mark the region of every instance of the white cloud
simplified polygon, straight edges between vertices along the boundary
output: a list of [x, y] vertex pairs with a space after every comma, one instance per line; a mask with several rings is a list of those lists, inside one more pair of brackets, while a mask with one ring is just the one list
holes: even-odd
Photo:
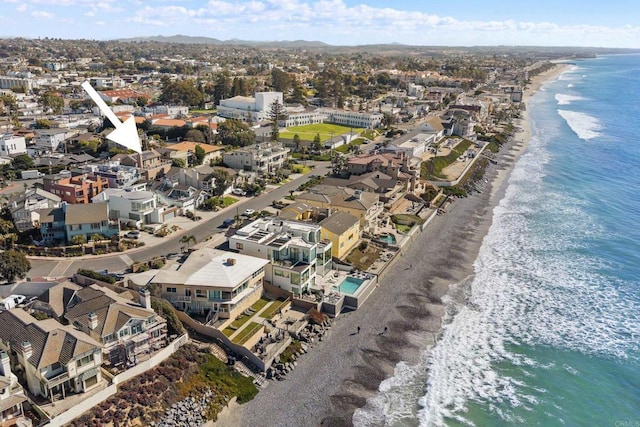
[[84, 16], [91, 17], [96, 16], [96, 12], [92, 11], [88, 11], [84, 13]]
[[21, 12], [27, 11], [28, 7], [26, 3], [24, 3], [20, 5], [16, 8], [16, 11]]
[[41, 18], [51, 19], [55, 17], [56, 16], [52, 13], [44, 11], [38, 10], [34, 10], [36, 11], [32, 11], [31, 14], [32, 17]]

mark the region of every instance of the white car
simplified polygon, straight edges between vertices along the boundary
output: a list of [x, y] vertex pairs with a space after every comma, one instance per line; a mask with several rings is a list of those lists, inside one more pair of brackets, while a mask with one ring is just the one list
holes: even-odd
[[236, 188], [232, 190], [232, 194], [240, 196], [246, 196], [247, 194], [247, 192], [239, 188]]
[[245, 209], [245, 211], [243, 213], [244, 216], [250, 216], [254, 214], [255, 212], [255, 210], [253, 209]]
[[140, 235], [140, 232], [136, 230], [134, 230], [127, 232], [124, 236], [125, 238], [132, 239], [138, 239]]

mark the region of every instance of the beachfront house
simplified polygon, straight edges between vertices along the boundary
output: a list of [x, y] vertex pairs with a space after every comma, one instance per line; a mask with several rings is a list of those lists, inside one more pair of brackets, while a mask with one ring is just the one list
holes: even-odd
[[204, 248], [192, 252], [184, 263], [175, 270], [160, 270], [151, 281], [151, 284], [159, 287], [163, 298], [170, 302], [173, 306], [180, 310], [188, 313], [206, 317], [208, 321], [222, 319], [235, 318], [259, 299], [262, 294], [265, 271], [268, 261], [262, 258], [208, 248]]
[[358, 218], [345, 211], [337, 211], [330, 216], [319, 223], [322, 228], [321, 233], [322, 238], [331, 241], [332, 245], [332, 256], [341, 260], [348, 255], [353, 248], [357, 245], [360, 240], [360, 222]]
[[100, 368], [102, 361], [102, 351], [101, 344], [86, 334], [69, 326], [62, 325], [55, 319], [38, 320], [22, 309], [14, 309], [0, 313], [0, 350], [4, 350], [13, 358], [11, 362], [13, 366], [19, 366], [28, 391], [35, 396], [41, 396], [52, 402], [65, 398], [70, 394], [83, 393], [101, 386], [104, 382]]
[[331, 241], [322, 240], [320, 225], [270, 217], [272, 218], [259, 218], [239, 229], [233, 236], [229, 237], [229, 249], [245, 254], [271, 261], [267, 264], [265, 280], [274, 285], [298, 295], [307, 292], [310, 286], [315, 284], [318, 271], [324, 274], [327, 265], [330, 261]]

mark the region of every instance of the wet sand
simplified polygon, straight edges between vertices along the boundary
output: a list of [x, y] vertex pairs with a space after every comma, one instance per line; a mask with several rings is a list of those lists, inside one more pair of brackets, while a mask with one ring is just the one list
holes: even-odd
[[[441, 321], [445, 311], [442, 299], [452, 284], [458, 283], [473, 275], [473, 263], [477, 257], [483, 239], [491, 224], [493, 209], [504, 196], [507, 178], [516, 160], [526, 148], [532, 134], [527, 111], [515, 123], [518, 130], [497, 156], [498, 164], [488, 166], [485, 175], [488, 182], [480, 186], [482, 193], [475, 193], [469, 197], [455, 200], [447, 209], [448, 213], [434, 218], [424, 231], [415, 235], [411, 243], [403, 248], [403, 252], [381, 276], [378, 288], [359, 310], [339, 316], [323, 341], [315, 345], [310, 352], [299, 359], [297, 368], [282, 382], [270, 381], [254, 400], [225, 411], [213, 426], [331, 426], [350, 426], [354, 410], [365, 405], [368, 398], [375, 396], [382, 381], [393, 375], [395, 366], [400, 360], [415, 365], [423, 351], [434, 346], [441, 329]], [[561, 65], [533, 79], [525, 94], [525, 101], [547, 80], [555, 78], [568, 67]], [[389, 330], [382, 335], [385, 326]]]

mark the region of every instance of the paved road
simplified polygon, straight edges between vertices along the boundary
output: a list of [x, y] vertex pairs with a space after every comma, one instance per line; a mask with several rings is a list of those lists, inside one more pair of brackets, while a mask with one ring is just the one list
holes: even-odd
[[[28, 278], [47, 277], [59, 277], [70, 276], [80, 268], [118, 272], [123, 271], [129, 267], [133, 262], [146, 261], [156, 257], [180, 251], [184, 244], [179, 242], [180, 237], [186, 233], [182, 233], [175, 235], [170, 235], [164, 238], [162, 244], [145, 247], [125, 253], [118, 253], [111, 256], [103, 256], [86, 259], [31, 259], [32, 268], [28, 273]], [[240, 215], [246, 209], [252, 209], [259, 211], [266, 207], [271, 205], [273, 201], [288, 195], [290, 190], [296, 190], [300, 185], [309, 180], [311, 175], [325, 175], [330, 169], [330, 162], [315, 162], [315, 168], [309, 173], [266, 193], [239, 203], [235, 211], [227, 211], [201, 223], [188, 230], [187, 233], [196, 237], [197, 243], [216, 233], [223, 231], [220, 227], [224, 219], [232, 217], [236, 214]]]

